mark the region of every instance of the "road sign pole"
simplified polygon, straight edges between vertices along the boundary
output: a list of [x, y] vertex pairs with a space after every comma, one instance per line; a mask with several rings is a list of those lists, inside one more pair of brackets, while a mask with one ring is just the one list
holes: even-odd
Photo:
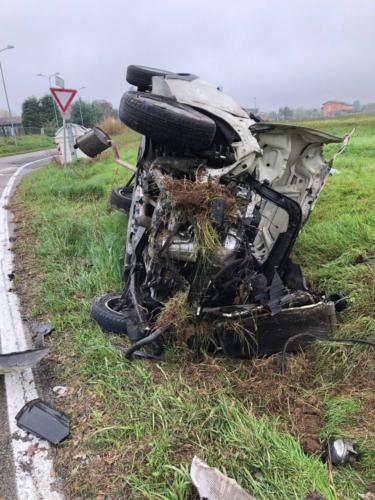
[[[66, 113], [72, 102], [74, 98], [78, 91], [74, 89], [67, 89], [63, 88], [51, 87], [50, 90], [53, 97], [61, 112], [63, 119], [63, 142], [64, 166], [64, 170], [67, 166], [67, 132]], [[71, 144], [69, 147], [71, 151]]]
[[64, 170], [67, 166], [67, 142], [66, 126], [66, 122], [65, 113], [63, 116], [63, 131], [64, 137], [63, 135], [64, 143]]

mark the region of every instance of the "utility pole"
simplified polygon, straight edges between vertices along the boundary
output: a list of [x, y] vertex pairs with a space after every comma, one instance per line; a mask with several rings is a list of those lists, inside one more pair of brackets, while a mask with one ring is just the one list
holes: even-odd
[[[4, 90], [5, 95], [8, 109], [11, 126], [12, 134], [14, 138], [15, 144], [17, 147], [17, 140], [15, 128], [10, 106], [5, 80], [2, 66], [0, 60], [0, 71], [1, 73]], [[2, 52], [9, 49], [13, 49], [15, 47], [11, 45], [8, 45], [8, 46], [2, 49], [0, 49], [0, 52]]]
[[[49, 82], [49, 88], [53, 87], [52, 86], [52, 79], [55, 75], [56, 76], [61, 74], [58, 72], [56, 72], [52, 74], [48, 76], [49, 75], [41, 74], [42, 73], [37, 74], [37, 76], [47, 78]], [[58, 120], [57, 109], [56, 104], [54, 98], [53, 100], [54, 113], [55, 115], [56, 125], [57, 129], [59, 125]]]
[[77, 92], [78, 92], [79, 103], [80, 115], [81, 121], [81, 125], [84, 126], [82, 111], [81, 102], [80, 90], [82, 90], [86, 88], [85, 86], [81, 87], [80, 87]]

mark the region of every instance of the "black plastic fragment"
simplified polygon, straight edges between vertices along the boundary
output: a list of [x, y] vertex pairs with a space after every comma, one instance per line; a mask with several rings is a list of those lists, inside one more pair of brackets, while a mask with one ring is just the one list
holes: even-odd
[[58, 444], [68, 436], [70, 431], [70, 420], [66, 415], [40, 399], [37, 399], [27, 402], [22, 409], [18, 413], [15, 418], [18, 426], [27, 432], [29, 432], [40, 438], [45, 439], [54, 444]]
[[281, 303], [281, 297], [285, 292], [285, 288], [283, 283], [277, 271], [275, 271], [271, 284], [269, 288], [269, 300], [264, 303], [268, 306], [272, 316], [278, 313], [282, 310]]
[[[287, 262], [284, 277], [284, 281], [287, 286], [290, 290], [301, 290], [308, 291], [308, 287], [300, 265], [294, 262], [289, 258]], [[327, 299], [330, 300], [332, 299]]]

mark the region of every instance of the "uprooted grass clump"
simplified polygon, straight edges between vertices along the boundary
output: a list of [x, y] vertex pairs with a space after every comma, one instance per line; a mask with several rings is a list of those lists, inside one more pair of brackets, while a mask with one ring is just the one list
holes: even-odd
[[194, 181], [187, 179], [174, 179], [168, 176], [164, 176], [163, 181], [163, 187], [171, 203], [172, 209], [179, 210], [179, 212], [185, 216], [186, 220], [192, 223], [194, 228], [194, 238], [200, 253], [202, 257], [213, 255], [218, 249], [220, 245], [220, 238], [218, 233], [212, 222], [211, 217], [213, 205], [213, 201], [219, 199], [224, 201], [224, 220], [229, 220], [235, 216], [237, 206], [236, 202], [236, 198], [229, 188], [219, 183], [211, 180], [204, 182]]
[[164, 306], [159, 315], [156, 322], [156, 328], [164, 327], [169, 325], [169, 331], [177, 345], [185, 347], [190, 339], [194, 338], [194, 343], [196, 347], [203, 348], [207, 346], [213, 334], [213, 325], [208, 322], [197, 317], [196, 311], [196, 307], [189, 303], [188, 296], [188, 291], [182, 291], [176, 293]]

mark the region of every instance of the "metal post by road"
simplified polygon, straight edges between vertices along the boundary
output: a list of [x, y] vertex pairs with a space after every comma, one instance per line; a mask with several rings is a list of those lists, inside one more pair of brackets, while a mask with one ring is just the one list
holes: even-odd
[[[14, 138], [15, 144], [17, 147], [17, 140], [15, 128], [10, 106], [5, 80], [2, 66], [0, 60], [0, 70], [6, 99], [9, 115], [9, 116], [11, 123], [12, 134]], [[11, 45], [8, 45], [8, 46], [2, 49], [0, 49], [0, 52], [4, 51], [8, 49], [12, 49], [15, 47]]]
[[67, 146], [66, 121], [65, 114], [63, 114], [63, 131], [64, 137], [63, 135], [64, 141], [64, 169], [66, 169], [67, 165]]
[[[49, 83], [49, 88], [53, 87], [52, 86], [51, 80], [53, 76], [60, 75], [60, 73], [58, 72], [56, 72], [50, 75], [40, 74], [42, 73], [37, 74], [37, 76], [43, 77], [48, 79]], [[58, 120], [57, 107], [54, 99], [53, 98], [54, 115], [55, 113], [56, 127], [58, 128], [59, 125]]]

